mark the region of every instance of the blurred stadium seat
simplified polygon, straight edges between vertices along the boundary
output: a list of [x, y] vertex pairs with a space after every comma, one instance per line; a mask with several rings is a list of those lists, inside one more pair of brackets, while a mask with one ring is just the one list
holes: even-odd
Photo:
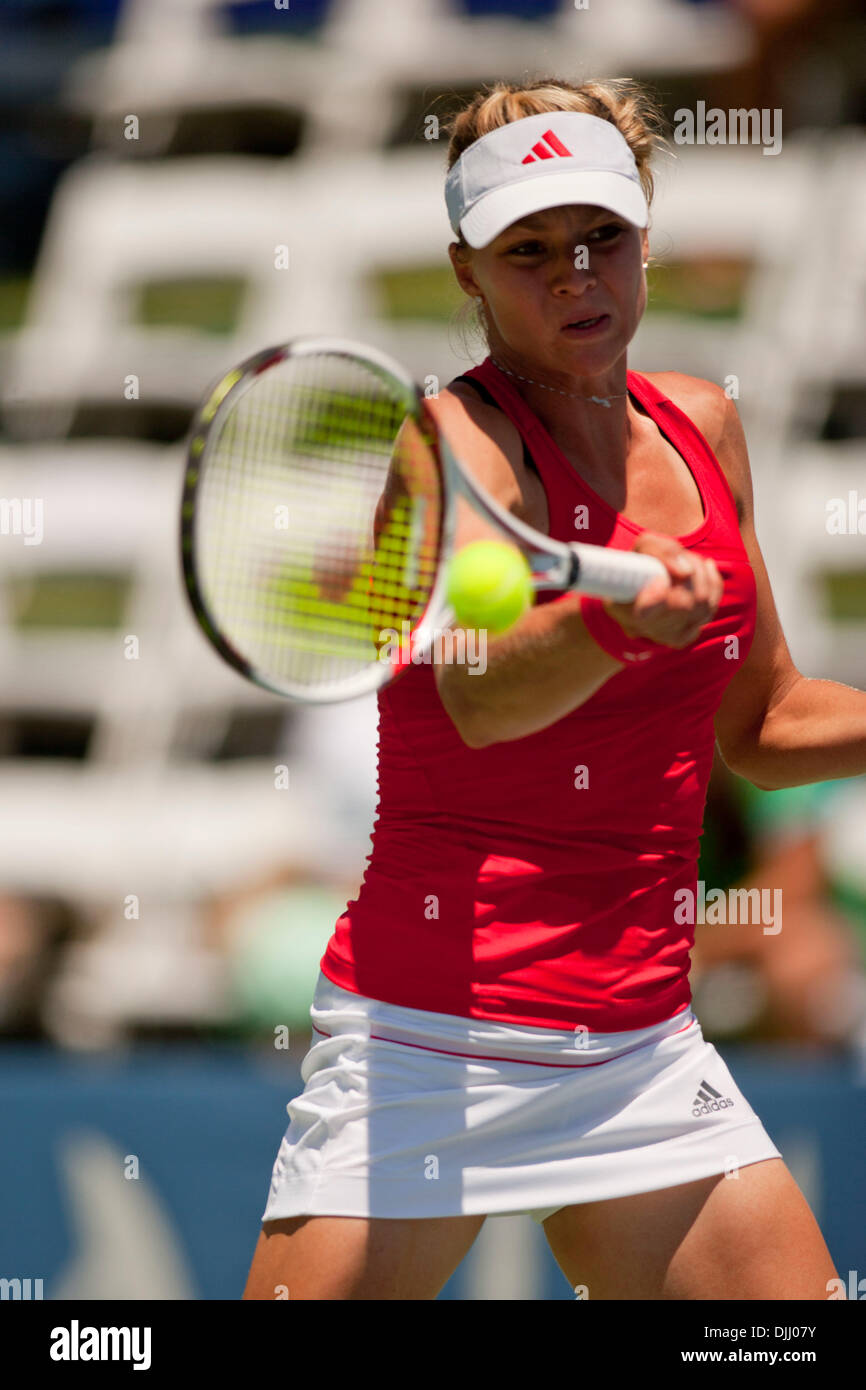
[[[89, 405], [121, 402], [131, 416], [136, 406], [124, 402], [124, 378], [130, 373], [140, 379], [140, 399], [194, 404], [210, 381], [246, 352], [302, 333], [325, 332], [360, 338], [378, 314], [371, 277], [375, 271], [440, 260], [449, 230], [435, 168], [425, 151], [272, 161], [202, 160], [136, 165], [93, 159], [76, 165], [59, 189], [45, 236], [25, 325], [8, 354], [3, 400], [11, 433], [46, 432], [52, 419], [59, 435], [72, 429], [76, 411]], [[188, 284], [200, 280], [238, 282], [240, 289], [237, 317], [229, 343], [190, 328], [141, 326], [140, 294], [153, 282]], [[433, 345], [428, 334], [424, 370], [430, 370]], [[389, 330], [389, 346], [399, 350], [399, 330]], [[277, 265], [281, 246], [288, 251], [287, 265]], [[445, 365], [440, 341], [438, 367]]]
[[[786, 141], [780, 154], [766, 159], [757, 147], [730, 147], [718, 151], [718, 158], [709, 162], [698, 146], [671, 146], [675, 158], [661, 158], [651, 225], [651, 251], [657, 267], [651, 274], [649, 309], [635, 339], [634, 365], [651, 371], [662, 360], [671, 368], [721, 381], [730, 372], [740, 380], [738, 405], [751, 428], [776, 432], [781, 427], [776, 394], [794, 365], [778, 327], [794, 298], [801, 302], [805, 283], [817, 273], [814, 262], [803, 265], [802, 228], [822, 179], [822, 143], [798, 135]], [[687, 301], [680, 309], [663, 305], [673, 265], [681, 276], [683, 269], [708, 267], [717, 287], [714, 300], [712, 279], [707, 290], [707, 313], [701, 315], [700, 281], [692, 280]], [[658, 298], [663, 312], [652, 313]]]

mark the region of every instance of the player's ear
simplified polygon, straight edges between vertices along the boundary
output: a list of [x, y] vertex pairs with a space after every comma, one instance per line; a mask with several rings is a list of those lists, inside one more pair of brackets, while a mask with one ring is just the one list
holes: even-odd
[[456, 240], [448, 245], [448, 253], [458, 282], [466, 294], [474, 298], [481, 294], [481, 290], [474, 277], [466, 251]]

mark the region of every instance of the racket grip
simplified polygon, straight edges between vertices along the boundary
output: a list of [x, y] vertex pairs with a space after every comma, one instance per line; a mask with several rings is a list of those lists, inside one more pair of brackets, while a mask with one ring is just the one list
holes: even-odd
[[610, 548], [573, 542], [569, 547], [576, 560], [575, 570], [568, 588], [584, 593], [629, 603], [651, 579], [661, 576], [669, 577], [667, 570], [660, 560], [653, 556]]

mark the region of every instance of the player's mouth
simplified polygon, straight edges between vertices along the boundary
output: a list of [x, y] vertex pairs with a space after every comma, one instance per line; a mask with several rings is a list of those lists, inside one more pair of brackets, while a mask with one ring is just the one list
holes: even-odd
[[602, 331], [610, 323], [610, 317], [607, 313], [599, 315], [576, 320], [565, 325], [561, 331], [570, 336], [588, 336], [596, 332]]

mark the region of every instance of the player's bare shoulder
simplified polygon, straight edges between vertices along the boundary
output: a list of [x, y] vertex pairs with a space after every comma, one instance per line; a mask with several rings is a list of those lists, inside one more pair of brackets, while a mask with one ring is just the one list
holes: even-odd
[[721, 386], [708, 380], [670, 371], [642, 374], [689, 417], [705, 437], [724, 472], [735, 498], [741, 519], [751, 505], [751, 479], [746, 441], [735, 403]]
[[673, 371], [644, 373], [645, 377], [686, 414], [703, 433], [711, 448], [715, 449], [725, 427], [725, 419], [730, 406], [730, 399], [723, 389], [714, 382]]
[[465, 383], [456, 382], [426, 401], [437, 424], [442, 430], [463, 466], [513, 514], [524, 515], [532, 484], [523, 460], [522, 438], [516, 427], [504, 412], [484, 401]]

